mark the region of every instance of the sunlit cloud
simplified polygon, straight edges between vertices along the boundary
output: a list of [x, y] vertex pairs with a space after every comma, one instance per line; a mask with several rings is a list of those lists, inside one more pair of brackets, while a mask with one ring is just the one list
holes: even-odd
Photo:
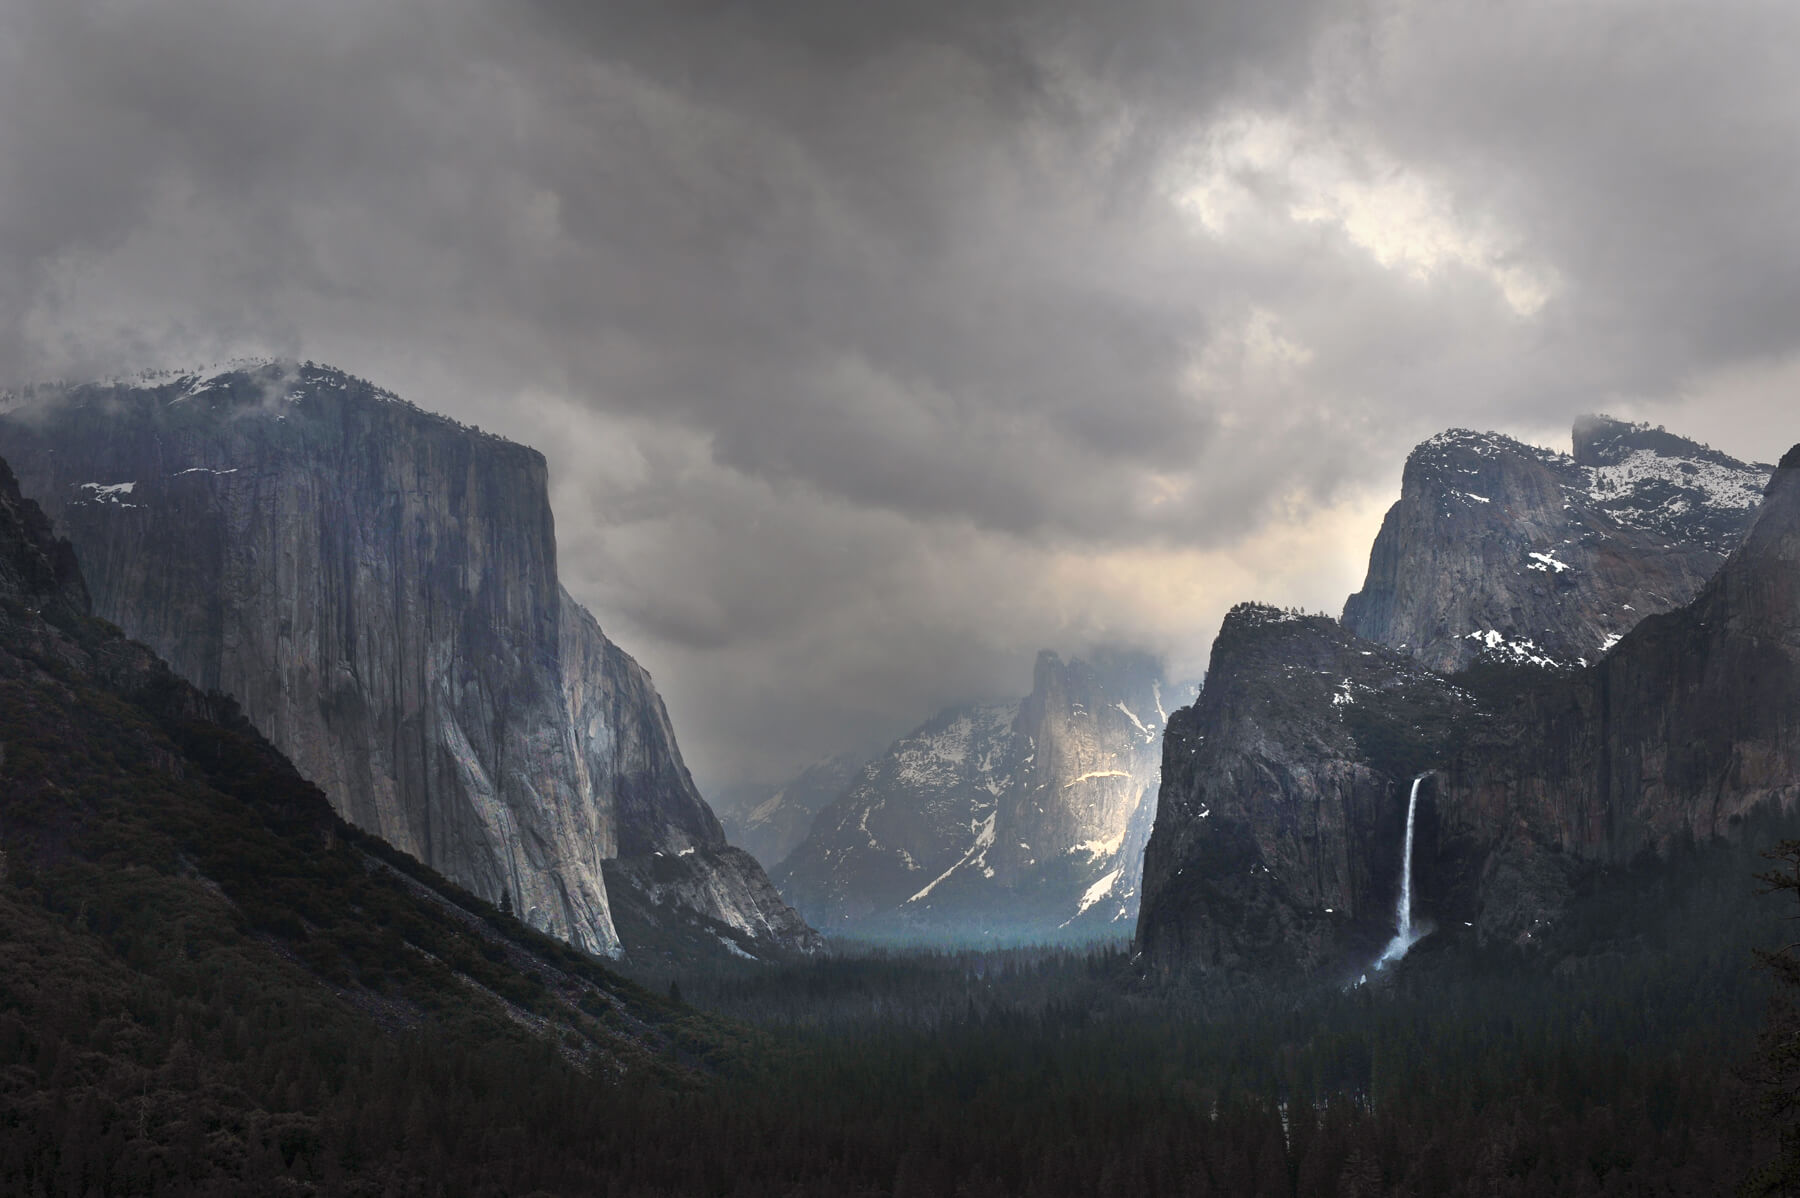
[[1257, 221], [1273, 218], [1333, 228], [1387, 269], [1402, 272], [1423, 283], [1455, 265], [1485, 275], [1517, 316], [1534, 317], [1554, 295], [1558, 284], [1553, 267], [1523, 259], [1516, 237], [1508, 237], [1489, 217], [1459, 211], [1449, 189], [1369, 146], [1346, 146], [1288, 116], [1239, 112], [1226, 116], [1206, 129], [1182, 158], [1171, 191], [1175, 203], [1190, 214], [1207, 234], [1221, 239], [1254, 234]]

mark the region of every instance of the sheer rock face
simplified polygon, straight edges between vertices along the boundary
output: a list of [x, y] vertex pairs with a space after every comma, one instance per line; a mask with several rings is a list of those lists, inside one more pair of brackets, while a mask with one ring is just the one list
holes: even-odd
[[1154, 818], [1164, 700], [1160, 672], [1153, 660], [1130, 654], [1100, 654], [1092, 664], [1044, 652], [1035, 665], [1033, 693], [1021, 702], [957, 707], [940, 713], [864, 769], [840, 800], [820, 812], [809, 835], [776, 872], [785, 892], [820, 927], [856, 934], [1034, 938], [1087, 936], [1128, 928], [1136, 910], [1142, 850]]
[[860, 773], [864, 761], [853, 755], [837, 754], [813, 763], [784, 785], [748, 785], [728, 788], [712, 801], [731, 840], [771, 868], [781, 862], [805, 839], [817, 814], [844, 793]]
[[1312, 971], [1359, 947], [1379, 946], [1392, 932], [1409, 779], [1478, 711], [1473, 696], [1401, 653], [1356, 637], [1329, 617], [1300, 615], [1246, 603], [1230, 611], [1215, 641], [1206, 684], [1194, 705], [1174, 712], [1165, 735], [1161, 803], [1145, 857], [1138, 946], [1157, 967], [1179, 972]]
[[1506, 841], [1610, 864], [1626, 863], [1641, 853], [1728, 835], [1751, 809], [1769, 803], [1788, 810], [1800, 796], [1800, 452], [1790, 451], [1769, 486], [1767, 499], [1742, 544], [1691, 604], [1643, 622], [1599, 663], [1556, 686], [1530, 691], [1514, 714], [1516, 738], [1495, 733], [1475, 740], [1446, 770], [1441, 801], [1448, 824], [1479, 841]]
[[[543, 456], [423, 411], [363, 382], [324, 368], [271, 365], [126, 385], [87, 386], [17, 397], [0, 427], [0, 453], [14, 459], [22, 484], [73, 543], [97, 612], [143, 641], [198, 687], [226, 692], [345, 816], [492, 901], [508, 892], [522, 918], [594, 952], [619, 950], [601, 862], [617, 856], [726, 847], [720, 827], [692, 785], [651, 680], [559, 586]], [[804, 926], [791, 914], [758, 926], [766, 942], [788, 943]], [[736, 911], [699, 913], [728, 921]]]
[[1425, 770], [1414, 855], [1415, 905], [1427, 920], [1526, 945], [1558, 918], [1575, 887], [1595, 872], [1731, 833], [1759, 805], [1791, 810], [1800, 798], [1800, 451], [1785, 457], [1742, 544], [1686, 607], [1644, 620], [1593, 666], [1560, 672], [1489, 666], [1451, 680], [1320, 617], [1292, 617], [1268, 608], [1235, 608], [1217, 639], [1206, 690], [1194, 706], [1174, 713], [1166, 736], [1162, 804], [1147, 853], [1138, 945], [1153, 968], [1175, 975], [1305, 972], [1366, 964], [1390, 932], [1409, 779]]
[[1747, 529], [1770, 473], [1663, 431], [1592, 416], [1575, 424], [1573, 458], [1493, 435], [1454, 430], [1421, 444], [1406, 462], [1401, 499], [1391, 508], [1375, 541], [1364, 588], [1347, 601], [1342, 622], [1360, 636], [1408, 651], [1434, 670], [1455, 671], [1488, 651], [1539, 664], [1579, 664], [1594, 660], [1640, 619], [1684, 604], [1696, 594]]

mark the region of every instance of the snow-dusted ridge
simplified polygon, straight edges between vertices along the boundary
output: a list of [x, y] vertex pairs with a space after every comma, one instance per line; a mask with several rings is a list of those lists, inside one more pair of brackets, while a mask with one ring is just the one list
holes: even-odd
[[986, 871], [989, 877], [993, 872], [987, 868], [985, 860], [986, 850], [994, 844], [996, 838], [995, 825], [996, 813], [989, 813], [983, 821], [969, 850], [952, 866], [906, 900], [909, 904], [926, 898], [939, 885], [964, 866], [972, 863]]
[[[1346, 601], [1342, 618], [1349, 629], [1452, 673], [1482, 654], [1527, 664], [1577, 664], [1604, 652], [1610, 636], [1625, 634], [1643, 615], [1669, 610], [1691, 597], [1740, 541], [1758, 507], [1772, 468], [1747, 463], [1659, 428], [1596, 416], [1575, 421], [1568, 452], [1559, 452], [1494, 432], [1449, 429], [1420, 443], [1407, 457], [1400, 496], [1375, 539], [1363, 588]], [[1268, 611], [1247, 613], [1249, 620], [1282, 618]]]
[[[1510, 636], [1494, 629], [1467, 633], [1465, 638], [1480, 645], [1484, 657], [1517, 665], [1529, 665], [1547, 669], [1563, 669], [1573, 665], [1586, 665], [1585, 659], [1578, 659], [1574, 662], [1565, 661], [1542, 649], [1530, 638], [1514, 635]], [[1613, 636], [1606, 647], [1619, 638]]]
[[237, 379], [255, 385], [258, 400], [273, 409], [285, 404], [306, 402], [316, 391], [357, 392], [366, 399], [400, 406], [422, 417], [479, 438], [516, 446], [510, 439], [420, 406], [371, 381], [327, 365], [282, 358], [253, 356], [232, 358], [191, 366], [147, 369], [134, 375], [72, 380], [43, 380], [0, 391], [0, 413], [12, 412], [38, 404], [51, 403], [64, 396], [76, 397], [101, 391], [124, 389], [169, 392], [166, 402], [172, 405], [191, 402], [216, 392], [228, 392]]
[[[1099, 650], [1091, 663], [1040, 653], [1031, 694], [1018, 703], [958, 706], [941, 712], [866, 766], [840, 799], [818, 814], [808, 838], [777, 868], [777, 884], [818, 927], [862, 937], [1061, 938], [1113, 933], [1119, 920], [1135, 917], [1143, 850], [1154, 816], [1165, 700], [1158, 666], [1144, 654]], [[1103, 877], [1106, 902], [1081, 900]]]

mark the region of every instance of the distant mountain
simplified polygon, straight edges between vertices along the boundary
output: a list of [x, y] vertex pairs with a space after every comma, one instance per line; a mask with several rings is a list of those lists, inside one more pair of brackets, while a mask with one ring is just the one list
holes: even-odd
[[[1348, 970], [1369, 962], [1394, 928], [1411, 780], [1423, 773], [1412, 867], [1415, 907], [1445, 933], [1530, 948], [1575, 897], [1617, 885], [1618, 870], [1738, 834], [1756, 812], [1791, 813], [1800, 805], [1800, 446], [1782, 459], [1746, 534], [1722, 522], [1716, 535], [1741, 539], [1731, 556], [1684, 606], [1641, 620], [1588, 666], [1547, 671], [1492, 656], [1454, 677], [1433, 672], [1408, 653], [1365, 639], [1325, 617], [1304, 617], [1250, 604], [1232, 610], [1215, 642], [1206, 688], [1196, 703], [1170, 718], [1158, 822], [1147, 850], [1137, 945], [1147, 966], [1166, 975], [1196, 977]], [[1593, 526], [1623, 540], [1618, 522]], [[1649, 450], [1624, 443], [1626, 462]], [[1395, 577], [1427, 568], [1401, 561]], [[1634, 501], [1635, 520], [1651, 509]]]
[[1690, 600], [1748, 529], [1771, 468], [1746, 464], [1671, 433], [1600, 417], [1586, 417], [1574, 426], [1572, 457], [1493, 435], [1453, 429], [1416, 447], [1405, 465], [1401, 497], [1387, 514], [1373, 547], [1366, 583], [1344, 606], [1343, 624], [1358, 635], [1407, 652], [1434, 669], [1455, 671], [1485, 653], [1545, 666], [1591, 663], [1644, 616], [1670, 610]]
[[631, 906], [638, 949], [679, 944], [758, 954], [808, 948], [815, 940], [749, 855], [731, 846], [688, 775], [662, 702], [649, 677], [559, 585], [544, 458], [535, 451], [426, 412], [375, 386], [326, 367], [271, 363], [122, 383], [43, 388], [13, 398], [0, 424], [0, 451], [76, 549], [98, 612], [150, 646], [199, 687], [222, 691], [329, 796], [339, 813], [492, 902], [509, 901], [530, 924], [598, 953], [622, 947], [613, 908]]
[[1082, 938], [1129, 929], [1136, 912], [1141, 855], [1154, 815], [1165, 693], [1160, 668], [1150, 658], [1126, 653], [1096, 653], [1093, 662], [1064, 661], [1047, 650], [1036, 659], [1033, 693], [1020, 702], [956, 706], [938, 714], [866, 766], [840, 799], [819, 813], [808, 836], [776, 871], [779, 886], [811, 921], [829, 933], [934, 940]]
[[861, 770], [862, 758], [839, 753], [810, 764], [795, 777], [781, 785], [746, 784], [723, 788], [711, 802], [731, 842], [742, 847], [771, 869], [780, 863], [803, 841], [819, 811], [841, 796]]

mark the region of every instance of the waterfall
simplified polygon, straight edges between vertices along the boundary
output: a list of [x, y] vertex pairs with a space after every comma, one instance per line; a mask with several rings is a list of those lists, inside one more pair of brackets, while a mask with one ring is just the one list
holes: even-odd
[[1429, 772], [1418, 775], [1412, 782], [1407, 815], [1404, 843], [1400, 893], [1397, 904], [1395, 935], [1386, 947], [1375, 965], [1378, 970], [1390, 962], [1399, 960], [1424, 933], [1415, 929], [1412, 917], [1412, 864], [1416, 810], [1421, 783]]

